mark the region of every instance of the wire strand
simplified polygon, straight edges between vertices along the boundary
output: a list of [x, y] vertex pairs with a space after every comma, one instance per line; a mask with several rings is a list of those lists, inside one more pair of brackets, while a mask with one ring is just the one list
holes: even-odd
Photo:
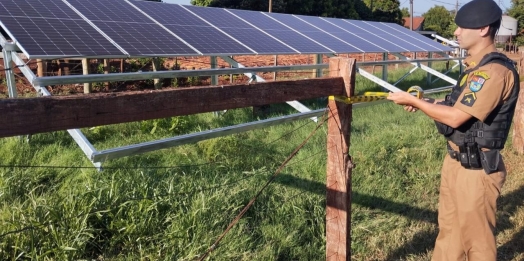
[[296, 155], [316, 132], [330, 117], [326, 118], [327, 111], [326, 109], [322, 120], [303, 142], [289, 155], [274, 173], [264, 185], [249, 202], [242, 210], [233, 220], [224, 231], [208, 249], [205, 253], [201, 255], [198, 259], [200, 261], [204, 260], [212, 251], [216, 249], [218, 245], [225, 236], [232, 228], [244, 215], [250, 208], [261, 194], [276, 178], [289, 162], [293, 158], [296, 156]]

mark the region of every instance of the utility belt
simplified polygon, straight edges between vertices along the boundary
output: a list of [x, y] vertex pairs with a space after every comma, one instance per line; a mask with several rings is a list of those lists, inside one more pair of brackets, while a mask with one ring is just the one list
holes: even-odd
[[501, 155], [499, 150], [495, 150], [483, 151], [478, 147], [477, 143], [468, 143], [458, 146], [460, 151], [456, 151], [451, 148], [448, 142], [447, 146], [448, 152], [452, 159], [459, 161], [464, 168], [469, 169], [483, 169], [487, 174], [491, 174], [498, 171], [498, 167], [500, 162]]

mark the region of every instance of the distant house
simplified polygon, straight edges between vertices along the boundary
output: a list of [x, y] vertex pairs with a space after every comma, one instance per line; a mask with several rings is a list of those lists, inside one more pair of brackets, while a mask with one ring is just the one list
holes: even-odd
[[[423, 27], [424, 19], [424, 17], [413, 17], [413, 30], [416, 31], [422, 31]], [[408, 28], [409, 30], [411, 22], [411, 18], [409, 17], [405, 17], [403, 18], [404, 22], [404, 27]]]

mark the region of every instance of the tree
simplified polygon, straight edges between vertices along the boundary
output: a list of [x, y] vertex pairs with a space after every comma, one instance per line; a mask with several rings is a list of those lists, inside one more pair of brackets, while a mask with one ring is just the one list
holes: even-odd
[[[359, 13], [356, 11], [355, 4], [356, 3], [362, 0], [325, 0], [321, 1], [315, 0], [272, 0], [272, 12], [281, 13], [328, 17], [354, 19], [360, 19]], [[234, 9], [238, 9], [258, 11], [269, 11], [269, 0], [192, 0], [190, 4], [201, 6], [217, 7]]]
[[453, 24], [453, 18], [448, 10], [443, 6], [434, 6], [425, 13], [423, 14], [424, 20], [424, 30], [433, 31], [442, 36], [448, 38], [452, 38], [453, 36], [452, 32], [450, 32], [451, 28], [450, 28]]
[[405, 17], [410, 17], [410, 12], [408, 8], [406, 7], [405, 7], [401, 9], [402, 16]]
[[[518, 20], [518, 27], [521, 31], [524, 27], [524, 0], [512, 0], [512, 4], [510, 8], [508, 10], [508, 15]], [[517, 36], [515, 40], [515, 42], [519, 45], [523, 45], [524, 43], [524, 35], [520, 34], [522, 35]]]
[[371, 13], [371, 18], [366, 20], [378, 21], [383, 22], [390, 22], [399, 24], [403, 24], [402, 13], [400, 9], [400, 4], [399, 0], [363, 0], [366, 6], [370, 9]]

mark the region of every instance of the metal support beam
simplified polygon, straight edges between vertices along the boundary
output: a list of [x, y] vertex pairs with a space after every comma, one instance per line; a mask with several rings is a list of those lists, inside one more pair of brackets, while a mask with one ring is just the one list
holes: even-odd
[[409, 72], [408, 72], [405, 74], [400, 78], [393, 84], [395, 86], [407, 77], [413, 73], [418, 69], [420, 68], [417, 67], [412, 68]]
[[[310, 109], [301, 103], [297, 101], [288, 101], [286, 103], [300, 112], [308, 112], [312, 110]], [[230, 57], [226, 56], [221, 56], [221, 58], [232, 66], [238, 68], [245, 68], [245, 66], [239, 63]], [[245, 75], [251, 79], [256, 79], [257, 82], [265, 82], [265, 80], [261, 77], [253, 73], [244, 73], [244, 75]], [[316, 122], [318, 120], [317, 117], [313, 117], [312, 120]]]
[[402, 90], [394, 86], [370, 73], [366, 71], [361, 68], [357, 68], [358, 73], [364, 77], [368, 79], [393, 92], [401, 92]]
[[13, 51], [17, 52], [20, 51], [20, 48], [15, 44], [8, 41], [0, 34], [0, 46], [2, 46], [2, 49], [9, 51]]
[[17, 94], [16, 83], [14, 74], [13, 69], [14, 69], [12, 57], [12, 52], [5, 49], [2, 51], [4, 58], [3, 57], [4, 62], [5, 73], [6, 77], [6, 81], [8, 89], [9, 97], [13, 98], [17, 98]]
[[[450, 83], [454, 85], [456, 84], [456, 80], [429, 67], [421, 64], [420, 62], [412, 62], [411, 64], [420, 68]], [[410, 61], [410, 59], [400, 54], [396, 53], [393, 54], [401, 59], [401, 60]]]
[[35, 75], [24, 62], [21, 58], [16, 55], [12, 56], [11, 55], [12, 60], [18, 68], [26, 78], [29, 82], [33, 82], [36, 77]]
[[[271, 66], [247, 68], [242, 67], [222, 69], [196, 70], [174, 70], [170, 71], [121, 73], [112, 73], [107, 75], [103, 74], [94, 74], [87, 76], [80, 75], [60, 76], [49, 76], [36, 79], [32, 78], [27, 79], [34, 85], [46, 86], [51, 85], [58, 85], [73, 84], [89, 82], [101, 82], [122, 81], [145, 80], [157, 78], [174, 78], [183, 77], [206, 76], [225, 74], [239, 74], [248, 73], [250, 78], [251, 78], [254, 72], [270, 72], [279, 71], [300, 70], [327, 69], [327, 64], [321, 64], [317, 65], [304, 65], [282, 66]], [[418, 60], [400, 61], [393, 60], [385, 62], [384, 61], [370, 62], [360, 62], [356, 65], [363, 66], [412, 62], [424, 62], [429, 60], [427, 59], [422, 59]], [[445, 61], [450, 60], [449, 58], [437, 58], [432, 61]]]
[[[316, 54], [315, 60], [315, 64], [318, 65], [318, 64], [322, 64], [323, 60], [323, 55], [321, 54]], [[322, 69], [315, 69], [315, 78], [319, 78], [323, 76], [323, 74]]]
[[[457, 67], [460, 66], [460, 62], [459, 64], [456, 64], [449, 69], [449, 70], [444, 73], [444, 74], [448, 75], [447, 74], [452, 71]], [[433, 84], [439, 80], [441, 79], [439, 78], [438, 78], [434, 80], [430, 83]]]
[[[388, 79], [388, 64], [384, 64], [382, 67], [382, 80], [387, 81]], [[383, 53], [382, 55], [382, 59], [383, 61], [387, 61], [388, 59], [388, 53]]]
[[96, 163], [118, 158], [136, 155], [161, 149], [164, 149], [205, 140], [234, 134], [248, 131], [267, 127], [297, 120], [320, 116], [324, 113], [325, 109], [321, 109], [313, 111], [268, 119], [231, 126], [209, 130], [160, 140], [148, 142], [127, 146], [100, 151], [93, 154], [91, 160]]
[[[382, 69], [382, 80], [386, 81], [387, 83], [388, 79], [388, 64], [383, 64]], [[383, 53], [382, 56], [382, 61], [388, 61], [389, 57], [388, 58], [388, 53]], [[382, 91], [386, 91], [385, 87], [384, 89], [383, 87]]]
[[[79, 129], [70, 129], [72, 130], [67, 130], [73, 139], [79, 146], [85, 155], [89, 158], [97, 151], [85, 136]], [[19, 68], [27, 79], [31, 81], [36, 78], [37, 78], [34, 74], [25, 64], [22, 59], [15, 55], [16, 56], [12, 56], [14, 62]], [[34, 88], [40, 96], [51, 96], [51, 93], [45, 88], [41, 86], [37, 85], [33, 85]], [[101, 170], [101, 164], [93, 162], [94, 166], [99, 170]]]
[[[218, 64], [217, 61], [217, 57], [215, 56], [211, 56], [210, 59], [211, 69], [216, 69]], [[214, 75], [212, 76], [211, 77], [211, 85], [216, 86], [214, 85], [218, 85], [218, 75]]]
[[[246, 67], [235, 60], [228, 56], [221, 56], [220, 58], [222, 59], [233, 67], [236, 68], [246, 68]], [[257, 75], [253, 72], [244, 72], [243, 74], [247, 76], [248, 78], [253, 79], [253, 78], [256, 79], [257, 82], [264, 82], [265, 80], [261, 77]]]
[[[432, 78], [432, 74], [428, 72], [427, 75], [426, 79], [426, 83], [428, 87], [431, 85], [432, 81], [431, 76]], [[432, 52], [428, 52], [428, 58], [431, 59], [433, 57], [433, 53]], [[432, 67], [432, 63], [430, 60], [428, 63], [428, 67], [430, 68]]]

